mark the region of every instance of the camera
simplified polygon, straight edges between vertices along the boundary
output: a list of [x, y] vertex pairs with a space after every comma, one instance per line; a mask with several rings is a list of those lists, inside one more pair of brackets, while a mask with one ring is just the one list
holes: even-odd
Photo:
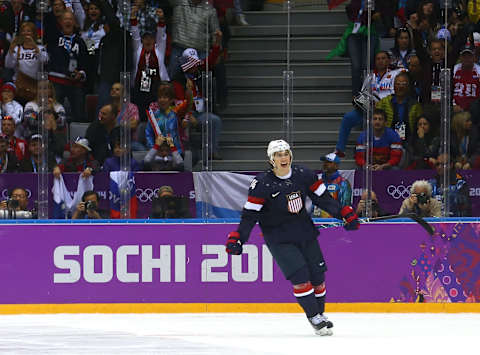
[[7, 208], [13, 210], [19, 207], [19, 201], [14, 199], [10, 199], [8, 200], [7, 201]]
[[429, 199], [429, 197], [424, 193], [420, 193], [422, 194], [418, 194], [417, 197], [418, 204], [422, 205], [427, 203]]
[[88, 210], [95, 210], [97, 209], [97, 205], [95, 201], [89, 201], [85, 202], [85, 209]]

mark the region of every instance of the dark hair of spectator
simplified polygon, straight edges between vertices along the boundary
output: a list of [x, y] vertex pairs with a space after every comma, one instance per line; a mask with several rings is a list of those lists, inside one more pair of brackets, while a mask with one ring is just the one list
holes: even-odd
[[100, 201], [100, 197], [99, 197], [98, 193], [92, 190], [88, 190], [87, 192], [86, 190], [82, 196], [82, 202], [86, 202], [85, 201], [88, 196], [95, 195], [97, 199], [97, 201]]
[[391, 58], [391, 53], [389, 51], [385, 50], [381, 50], [377, 52], [375, 56], [375, 58], [380, 54], [386, 54], [388, 58]]
[[161, 82], [158, 88], [158, 97], [167, 97], [171, 99], [175, 99], [176, 95], [175, 96], [175, 91], [174, 87], [171, 83], [167, 82]]
[[97, 21], [93, 22], [87, 14], [84, 23], [84, 31], [88, 31], [88, 30], [93, 24], [93, 29], [98, 32], [99, 26], [103, 21], [103, 14], [102, 7], [100, 1], [96, 0], [90, 0], [90, 2], [87, 6], [86, 8], [88, 12], [88, 10], [90, 6], [95, 6], [99, 9], [100, 13], [99, 19]]
[[397, 81], [397, 79], [402, 77], [406, 79], [408, 82], [409, 85], [410, 83], [410, 77], [407, 72], [403, 71], [401, 72], [395, 77], [395, 81]]
[[386, 112], [384, 110], [376, 108], [377, 109], [374, 109], [372, 117], [374, 115], [381, 115], [383, 118], [385, 122], [386, 120]]
[[[419, 3], [418, 9], [417, 7], [418, 23], [419, 23], [426, 19], [427, 20], [429, 24], [431, 29], [433, 29], [437, 22], [436, 19], [436, 15], [435, 2], [432, 0], [424, 0]], [[432, 3], [434, 8], [432, 14], [429, 16], [425, 15], [423, 11], [423, 6], [427, 4]]]
[[393, 49], [397, 51], [399, 51], [399, 47], [398, 42], [399, 38], [402, 33], [407, 33], [409, 40], [409, 42], [407, 50], [411, 50], [412, 48], [412, 39], [410, 33], [407, 28], [401, 28], [396, 31], [394, 42], [394, 46]]
[[431, 49], [433, 44], [436, 43], [437, 43], [441, 44], [442, 48], [445, 48], [445, 41], [442, 39], [432, 39], [430, 43], [430, 44], [429, 48]]
[[28, 199], [28, 193], [26, 189], [22, 187], [15, 187], [9, 191], [9, 198], [12, 198], [13, 193], [17, 190], [22, 190], [25, 194], [25, 195]]
[[424, 136], [424, 140], [429, 144], [436, 135], [437, 137], [436, 128], [432, 121], [427, 115], [423, 114], [424, 115], [419, 115], [415, 120], [415, 122], [413, 134], [413, 140], [416, 140], [415, 141], [419, 139], [417, 132], [418, 126], [420, 119], [424, 119], [429, 122], [430, 127], [428, 132], [425, 132]]

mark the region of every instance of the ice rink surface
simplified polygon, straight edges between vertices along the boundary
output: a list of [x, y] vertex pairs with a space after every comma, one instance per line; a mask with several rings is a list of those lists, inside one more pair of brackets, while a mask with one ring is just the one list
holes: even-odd
[[396, 354], [478, 354], [480, 346], [480, 314], [410, 314], [332, 313], [327, 315], [335, 324], [333, 337], [317, 337], [303, 314], [225, 314], [203, 313], [199, 314], [68, 314], [46, 315], [10, 315], [0, 316], [0, 354], [7, 354], [227, 354], [321, 354], [325, 355], [350, 354], [388, 355]]

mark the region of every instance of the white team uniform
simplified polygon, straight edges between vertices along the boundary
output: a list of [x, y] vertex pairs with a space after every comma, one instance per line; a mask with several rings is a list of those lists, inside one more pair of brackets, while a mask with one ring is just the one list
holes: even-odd
[[13, 51], [13, 53], [8, 52], [5, 59], [5, 66], [15, 70], [14, 80], [16, 79], [17, 71], [18, 70], [32, 78], [37, 80], [37, 73], [41, 71], [41, 64], [48, 62], [48, 55], [46, 50], [44, 46], [38, 44], [39, 52], [38, 54], [35, 49], [26, 49], [18, 45]]
[[[394, 81], [396, 76], [401, 72], [406, 71], [403, 67], [402, 69], [391, 70], [387, 70], [387, 71], [381, 78], [376, 71], [371, 73], [371, 81], [370, 79], [372, 89], [372, 93], [377, 95], [381, 100], [385, 97], [394, 93]], [[365, 78], [361, 91], [367, 91], [368, 84], [369, 82], [368, 78]]]

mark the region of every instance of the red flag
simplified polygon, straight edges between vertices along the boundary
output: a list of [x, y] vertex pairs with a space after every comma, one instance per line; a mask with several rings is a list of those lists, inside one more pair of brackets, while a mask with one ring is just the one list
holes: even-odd
[[328, 6], [329, 10], [330, 10], [338, 6], [347, 0], [327, 0], [328, 4]]

